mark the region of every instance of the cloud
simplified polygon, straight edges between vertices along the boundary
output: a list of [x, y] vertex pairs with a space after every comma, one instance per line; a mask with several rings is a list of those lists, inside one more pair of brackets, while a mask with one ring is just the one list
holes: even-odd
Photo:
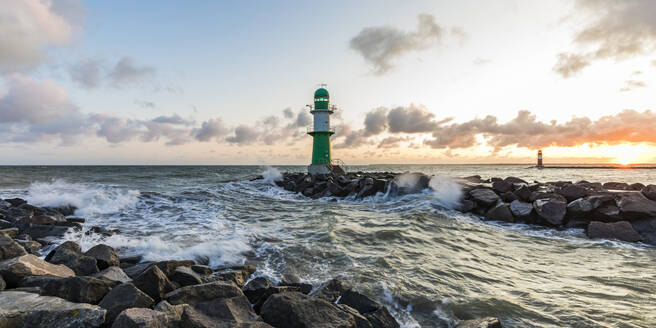
[[625, 81], [625, 86], [619, 90], [622, 92], [625, 92], [630, 91], [636, 88], [643, 88], [647, 86], [645, 82], [637, 80], [629, 80]]
[[389, 111], [387, 117], [389, 128], [389, 132], [394, 133], [413, 133], [430, 132], [437, 128], [440, 125], [452, 119], [449, 118], [441, 121], [434, 121], [435, 115], [422, 106], [412, 104], [407, 107], [398, 107]]
[[385, 138], [379, 142], [377, 147], [380, 148], [394, 148], [398, 147], [401, 142], [411, 141], [413, 139], [410, 137], [397, 137], [392, 136]]
[[283, 116], [286, 118], [290, 119], [294, 117], [294, 114], [291, 108], [288, 107], [283, 110]]
[[142, 133], [142, 122], [136, 120], [126, 119], [120, 117], [104, 114], [95, 114], [90, 116], [90, 121], [95, 123], [98, 125], [97, 136], [104, 138], [111, 143], [118, 143], [130, 140]]
[[103, 61], [96, 58], [89, 58], [80, 61], [69, 66], [68, 71], [73, 82], [85, 88], [95, 88], [101, 85], [103, 79], [102, 72]]
[[245, 145], [253, 143], [258, 140], [260, 136], [260, 132], [257, 128], [242, 124], [235, 128], [234, 135], [224, 139], [230, 143], [241, 145]]
[[230, 130], [225, 126], [224, 122], [220, 119], [211, 119], [202, 123], [201, 128], [197, 130], [193, 133], [197, 141], [209, 141], [213, 139], [219, 140], [219, 138], [223, 137], [229, 134]]
[[180, 115], [176, 114], [174, 114], [170, 116], [159, 116], [153, 119], [152, 122], [157, 123], [164, 123], [176, 125], [184, 125], [189, 126], [194, 124], [194, 120], [189, 120], [183, 119]]
[[[351, 39], [349, 44], [351, 48], [363, 56], [366, 62], [372, 66], [375, 74], [382, 74], [386, 73], [393, 68], [393, 62], [397, 59], [410, 52], [424, 50], [434, 45], [438, 44], [449, 31], [436, 24], [434, 16], [427, 14], [419, 14], [418, 19], [417, 30], [409, 32], [403, 31], [391, 26], [365, 27], [356, 36]], [[460, 38], [464, 37], [465, 33], [461, 29], [455, 28], [449, 32], [453, 35]]]
[[145, 100], [135, 99], [134, 102], [137, 105], [143, 108], [152, 109], [156, 108], [157, 106], [154, 102]]
[[63, 6], [53, 6], [53, 2], [48, 0], [17, 0], [13, 1], [4, 1], [0, 7], [0, 72], [18, 72], [33, 68], [42, 61], [46, 48], [52, 45], [56, 46], [68, 44], [71, 40], [75, 28], [65, 15], [72, 7], [67, 8]]
[[381, 107], [367, 113], [365, 117], [364, 124], [365, 125], [364, 132], [364, 136], [370, 136], [379, 134], [387, 129], [388, 126], [387, 119], [388, 108]]
[[579, 0], [576, 7], [577, 13], [587, 14], [587, 19], [573, 37], [573, 43], [583, 50], [573, 53], [562, 53], [558, 55], [558, 62], [554, 67], [554, 71], [566, 78], [580, 71], [594, 61], [604, 59], [622, 60], [640, 55], [650, 55], [656, 50], [656, 2], [649, 0], [628, 0], [624, 1], [610, 0]]
[[38, 124], [52, 122], [78, 112], [78, 109], [69, 99], [65, 89], [57, 85], [51, 80], [46, 79], [42, 81], [35, 80], [20, 74], [12, 74], [6, 78], [8, 90], [4, 97], [0, 98], [0, 122], [6, 123], [10, 122]]
[[126, 84], [138, 83], [148, 78], [154, 77], [156, 73], [156, 69], [154, 67], [146, 66], [141, 66], [134, 61], [131, 57], [124, 57], [117, 62], [117, 63], [108, 75], [109, 80], [114, 86], [119, 87]]

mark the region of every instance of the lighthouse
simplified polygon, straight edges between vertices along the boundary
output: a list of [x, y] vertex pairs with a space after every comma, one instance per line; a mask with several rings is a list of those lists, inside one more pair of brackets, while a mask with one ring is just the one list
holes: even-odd
[[313, 144], [311, 165], [307, 168], [310, 174], [330, 174], [333, 170], [330, 143], [330, 139], [335, 130], [330, 127], [330, 116], [333, 112], [333, 107], [329, 103], [329, 93], [325, 88], [321, 87], [314, 92], [314, 105], [310, 111], [313, 116], [313, 126], [309, 128], [307, 133], [313, 137]]
[[543, 165], [542, 150], [538, 150], [537, 157], [537, 167], [542, 169]]

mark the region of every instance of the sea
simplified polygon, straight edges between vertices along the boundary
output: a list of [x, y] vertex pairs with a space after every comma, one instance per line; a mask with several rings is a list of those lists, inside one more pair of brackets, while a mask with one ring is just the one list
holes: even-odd
[[[656, 184], [656, 168], [561, 167], [538, 169], [523, 165], [370, 165], [346, 167], [350, 171], [422, 172], [434, 176], [430, 182], [434, 189], [418, 194], [393, 197], [382, 193], [363, 199], [310, 199], [275, 186], [282, 172], [299, 172], [308, 169], [302, 166], [0, 166], [0, 198], [20, 197], [37, 206], [75, 205], [75, 216], [87, 219], [83, 231], [70, 233], [60, 240], [76, 240], [85, 250], [101, 242], [119, 249], [120, 255], [143, 255], [144, 260], [191, 259], [214, 266], [250, 263], [257, 265], [256, 276], [266, 276], [274, 281], [297, 280], [317, 285], [331, 278], [340, 278], [387, 307], [403, 327], [454, 327], [460, 320], [488, 316], [500, 317], [504, 327], [656, 327], [656, 246], [605, 240], [588, 240], [581, 229], [558, 230], [529, 225], [484, 221], [480, 217], [451, 210], [462, 193], [455, 179], [477, 174], [485, 178], [514, 176], [530, 181], [562, 181], [619, 182]], [[109, 238], [83, 233], [93, 225], [120, 231]]]

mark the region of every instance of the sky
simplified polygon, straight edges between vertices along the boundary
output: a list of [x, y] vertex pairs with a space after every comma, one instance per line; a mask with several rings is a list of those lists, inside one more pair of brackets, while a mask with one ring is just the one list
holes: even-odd
[[309, 164], [312, 138], [305, 133], [313, 118], [306, 107], [319, 84], [325, 83], [338, 110], [331, 118], [333, 156], [349, 164], [404, 163], [408, 164], [533, 163], [538, 149], [543, 149], [545, 163], [656, 163], [656, 116], [652, 86], [656, 81], [656, 2], [650, 0], [484, 1], [148, 1], [0, 0], [0, 165], [33, 164]]

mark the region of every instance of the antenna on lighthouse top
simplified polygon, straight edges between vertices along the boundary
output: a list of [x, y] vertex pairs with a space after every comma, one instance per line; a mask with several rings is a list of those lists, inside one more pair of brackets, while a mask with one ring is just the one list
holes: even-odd
[[326, 87], [328, 85], [325, 83], [321, 83], [316, 86], [322, 87]]

